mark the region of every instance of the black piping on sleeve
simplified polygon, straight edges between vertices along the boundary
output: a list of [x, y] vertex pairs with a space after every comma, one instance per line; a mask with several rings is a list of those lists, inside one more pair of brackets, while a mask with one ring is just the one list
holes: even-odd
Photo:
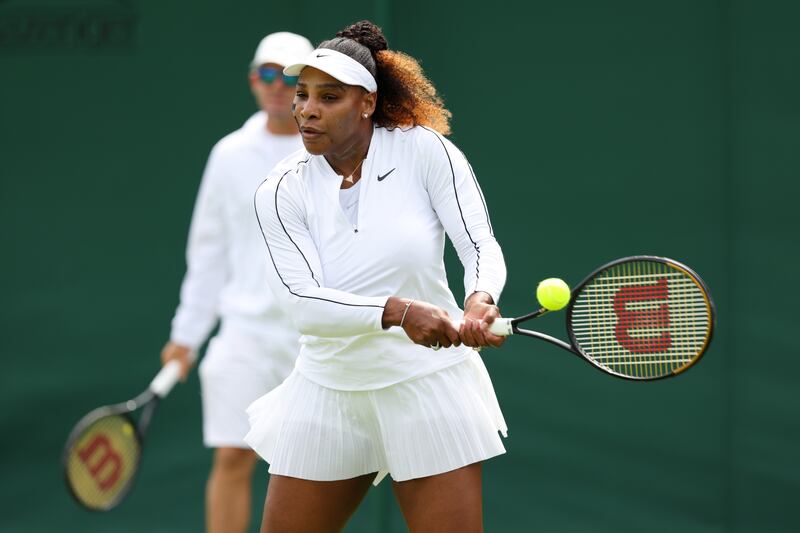
[[[383, 308], [384, 306], [361, 304], [356, 304], [345, 302], [314, 296], [305, 295], [294, 292], [281, 274], [276, 263], [269, 244], [264, 227], [260, 219], [254, 195], [254, 204], [257, 220], [273, 266], [279, 278], [290, 294], [296, 296], [294, 297], [318, 300], [351, 307], [370, 307]], [[311, 277], [318, 287], [322, 287], [316, 278], [308, 260], [300, 248], [292, 238], [281, 219], [277, 204], [278, 200], [278, 192], [285, 176], [292, 170], [289, 170], [280, 177], [275, 189], [275, 207], [276, 215], [284, 232], [303, 258], [309, 270]]]
[[[476, 262], [476, 288], [480, 279], [480, 256], [481, 254], [480, 247], [473, 238], [466, 223], [466, 222], [458, 195], [455, 174], [452, 161], [446, 146], [438, 133], [427, 127], [421, 126], [423, 129], [432, 133], [440, 143], [447, 157], [451, 172], [454, 195], [465, 231], [476, 252], [477, 257]], [[485, 202], [482, 194], [477, 184], [477, 181], [470, 165], [468, 164], [469, 168], [483, 204], [484, 210], [486, 214], [488, 227], [492, 231]]]

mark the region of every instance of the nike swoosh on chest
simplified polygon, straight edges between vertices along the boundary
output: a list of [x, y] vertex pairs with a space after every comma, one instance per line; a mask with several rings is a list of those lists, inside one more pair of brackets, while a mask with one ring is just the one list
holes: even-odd
[[381, 182], [394, 172], [396, 169], [396, 167], [383, 174], [378, 174], [377, 179], [377, 181]]

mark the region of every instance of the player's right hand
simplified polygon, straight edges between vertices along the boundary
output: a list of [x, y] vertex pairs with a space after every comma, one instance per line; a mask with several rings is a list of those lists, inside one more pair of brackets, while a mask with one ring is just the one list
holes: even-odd
[[181, 381], [185, 381], [194, 363], [194, 354], [192, 348], [169, 341], [162, 349], [161, 356], [162, 366], [172, 360], [178, 360], [181, 364]]
[[409, 308], [403, 323], [403, 329], [412, 341], [423, 346], [448, 348], [452, 346], [460, 346], [461, 342], [458, 329], [455, 328], [446, 311], [439, 307], [423, 301], [415, 300]]

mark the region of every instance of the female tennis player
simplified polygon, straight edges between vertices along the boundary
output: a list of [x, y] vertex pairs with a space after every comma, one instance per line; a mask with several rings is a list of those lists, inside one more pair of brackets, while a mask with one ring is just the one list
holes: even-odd
[[[295, 371], [278, 387], [249, 407], [251, 429], [245, 439], [270, 465], [270, 479], [262, 523], [262, 532], [340, 531], [370, 487], [388, 473], [410, 531], [482, 531], [481, 462], [505, 451], [498, 434], [507, 430], [489, 377], [475, 347], [498, 346], [503, 342], [486, 328], [499, 314], [496, 304], [507, 277], [502, 252], [494, 237], [482, 194], [466, 158], [447, 138], [450, 114], [414, 58], [390, 50], [379, 28], [363, 20], [319, 45], [303, 62], [286, 67], [285, 75], [300, 75], [293, 104], [305, 148], [280, 162], [256, 193], [256, 209], [273, 269], [269, 274], [272, 291], [289, 312], [303, 337]], [[463, 313], [448, 287], [443, 261], [444, 233], [450, 237], [463, 264], [466, 300]], [[463, 326], [456, 330], [451, 320], [464, 318]]]

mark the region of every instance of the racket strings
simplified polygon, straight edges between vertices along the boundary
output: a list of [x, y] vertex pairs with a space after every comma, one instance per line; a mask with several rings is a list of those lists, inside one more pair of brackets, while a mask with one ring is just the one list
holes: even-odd
[[687, 272], [671, 264], [646, 260], [636, 260], [615, 265], [601, 272], [581, 290], [573, 305], [571, 320], [571, 330], [580, 349], [598, 365], [615, 373], [636, 378], [655, 378], [678, 372], [687, 367], [701, 354], [710, 338], [712, 319], [708, 297], [699, 282]]
[[111, 508], [123, 496], [135, 473], [141, 452], [139, 440], [132, 422], [129, 417], [118, 415], [108, 415], [100, 418], [90, 424], [79, 433], [69, 447], [67, 459], [67, 479], [74, 496], [90, 508], [102, 510]]

